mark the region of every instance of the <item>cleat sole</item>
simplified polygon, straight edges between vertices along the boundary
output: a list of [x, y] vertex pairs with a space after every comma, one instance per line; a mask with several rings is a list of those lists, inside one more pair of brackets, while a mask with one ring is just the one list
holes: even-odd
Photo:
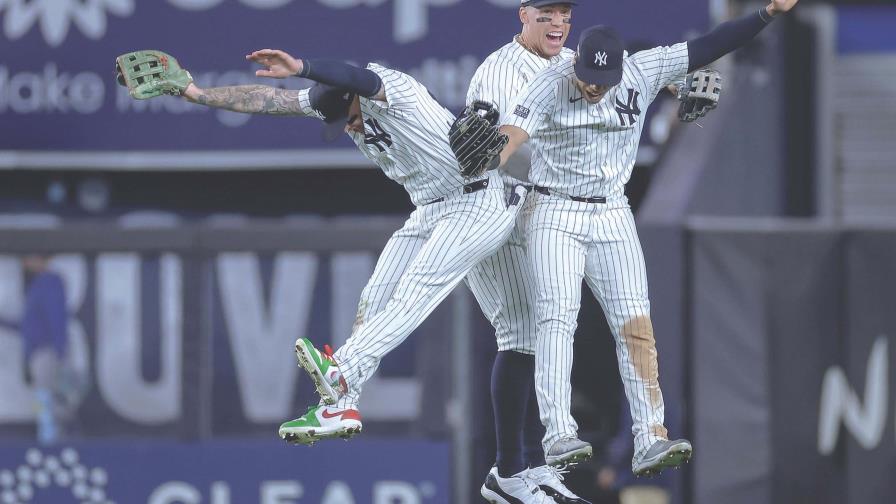
[[688, 463], [692, 455], [692, 450], [688, 449], [679, 449], [670, 451], [654, 464], [649, 467], [635, 473], [636, 476], [654, 476], [660, 474], [663, 470], [671, 468], [679, 469], [682, 464]]
[[362, 432], [362, 426], [358, 426], [332, 432], [319, 432], [313, 429], [305, 432], [295, 433], [284, 433], [280, 438], [291, 444], [298, 445], [306, 445], [311, 446], [317, 441], [329, 439], [340, 439], [347, 441]]
[[557, 467], [569, 466], [577, 464], [591, 459], [593, 455], [593, 450], [591, 446], [586, 447], [562, 456], [554, 457], [550, 457], [546, 460], [549, 465]]

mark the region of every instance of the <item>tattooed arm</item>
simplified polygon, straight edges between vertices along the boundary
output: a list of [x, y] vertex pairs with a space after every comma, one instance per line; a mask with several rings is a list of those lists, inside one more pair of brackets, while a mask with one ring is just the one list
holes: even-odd
[[242, 113], [304, 116], [311, 115], [307, 107], [303, 107], [301, 97], [303, 93], [307, 94], [307, 90], [289, 90], [261, 85], [248, 85], [219, 87], [204, 89], [199, 87], [194, 84], [190, 84], [183, 94], [184, 98], [192, 102], [210, 107], [224, 109]]

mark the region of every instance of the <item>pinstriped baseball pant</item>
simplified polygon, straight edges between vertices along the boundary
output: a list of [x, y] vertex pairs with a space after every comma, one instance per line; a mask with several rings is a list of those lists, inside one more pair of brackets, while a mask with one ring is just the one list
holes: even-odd
[[[495, 329], [497, 351], [513, 351], [528, 355], [535, 354], [536, 330], [537, 323], [535, 315], [534, 282], [526, 252], [524, 231], [518, 219], [508, 239], [496, 252], [479, 263], [470, 271], [465, 280], [476, 299], [483, 313]], [[508, 196], [515, 185], [522, 184], [520, 180], [505, 176], [504, 183]], [[530, 205], [531, 195], [524, 204]]]
[[571, 389], [570, 380], [573, 358], [573, 341], [581, 299], [581, 287], [583, 278], [602, 307], [615, 340], [619, 369], [632, 416], [636, 458], [641, 456], [654, 441], [666, 437], [663, 400], [658, 381], [657, 354], [649, 312], [648, 289], [645, 264], [632, 213], [624, 196], [609, 200], [607, 204], [591, 204], [537, 193], [529, 196], [535, 200], [520, 216], [527, 233], [528, 254], [535, 277], [537, 319], [536, 368], [535, 381], [542, 421], [547, 429], [543, 447], [547, 451], [556, 440], [577, 435], [577, 425], [570, 412]]
[[[403, 227], [390, 238], [362, 295], [357, 323], [352, 335], [334, 356], [349, 387], [349, 393], [339, 401], [339, 407], [356, 407], [364, 384], [374, 373], [382, 358], [407, 338], [448, 295], [476, 264], [492, 254], [507, 241], [523, 202], [508, 206], [499, 177], [494, 173], [488, 189], [419, 207], [413, 212]], [[391, 290], [391, 296], [382, 307], [383, 294]]]

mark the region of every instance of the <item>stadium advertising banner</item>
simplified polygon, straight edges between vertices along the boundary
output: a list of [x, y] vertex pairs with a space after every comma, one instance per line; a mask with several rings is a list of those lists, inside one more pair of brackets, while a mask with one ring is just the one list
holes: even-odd
[[[783, 231], [701, 231], [694, 234], [694, 345], [694, 443], [703, 447], [702, 456], [694, 459], [694, 504], [884, 503], [892, 501], [896, 491], [896, 393], [896, 312], [894, 308], [896, 277], [896, 230], [826, 230], [812, 224]], [[733, 430], [739, 436], [725, 436]]]
[[[173, 231], [148, 237], [163, 251], [136, 251], [67, 252], [53, 256], [49, 272], [62, 280], [67, 344], [65, 386], [60, 389], [74, 413], [73, 430], [87, 436], [146, 435], [192, 437], [211, 435], [274, 434], [279, 423], [297, 416], [319, 399], [310, 380], [297, 365], [293, 350], [295, 339], [306, 336], [338, 348], [353, 330], [360, 293], [375, 264], [377, 252], [344, 242], [345, 250], [275, 250], [235, 252], [183, 249], [184, 244], [202, 239], [188, 232]], [[453, 317], [451, 297], [399, 348], [384, 359], [376, 377], [366, 384], [361, 406], [367, 427], [388, 426], [392, 433], [416, 432], [444, 438], [449, 435], [445, 410], [450, 398], [450, 369], [451, 335], [459, 323]], [[35, 415], [33, 377], [29, 377], [21, 322], [27, 310], [44, 310], [52, 300], [32, 289], [34, 275], [25, 271], [20, 256], [0, 252], [0, 434], [32, 433]], [[280, 231], [269, 235], [285, 242], [325, 244], [332, 239], [310, 231]], [[385, 238], [374, 232], [359, 236], [365, 247], [378, 247]], [[135, 233], [117, 240], [140, 241], [143, 234]], [[254, 234], [253, 247], [265, 241]]]
[[[274, 442], [241, 440], [189, 443], [129, 440], [125, 441], [100, 441], [42, 449], [21, 443], [0, 443], [0, 502], [26, 504], [233, 504], [241, 503], [280, 504], [318, 503], [323, 504], [450, 504], [450, 461], [448, 443], [416, 441], [354, 441], [310, 448], [288, 446]], [[383, 463], [383, 453], [388, 453], [388, 463]]]
[[[165, 0], [150, 2], [129, 0], [9, 0], [0, 2], [0, 148], [0, 168], [225, 168], [307, 166], [367, 166], [344, 135], [327, 134], [317, 120], [244, 115], [192, 105], [179, 98], [164, 97], [146, 101], [132, 100], [114, 78], [114, 59], [118, 54], [139, 49], [159, 49], [174, 55], [203, 87], [258, 83], [307, 88], [308, 80], [271, 81], [254, 77], [254, 67], [243, 55], [265, 47], [283, 48], [298, 57], [338, 58], [360, 64], [375, 60], [410, 73], [422, 81], [439, 101], [454, 111], [461, 109], [470, 77], [485, 56], [508, 41], [519, 31], [518, 0]], [[642, 46], [676, 42], [708, 26], [707, 0], [683, 0], [675, 2], [582, 2], [575, 12], [570, 47], [583, 27], [600, 23], [615, 25], [629, 42]]]

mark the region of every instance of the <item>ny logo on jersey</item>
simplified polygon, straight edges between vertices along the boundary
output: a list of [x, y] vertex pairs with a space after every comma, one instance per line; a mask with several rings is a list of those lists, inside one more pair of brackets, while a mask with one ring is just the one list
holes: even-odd
[[607, 65], [607, 60], [608, 56], [606, 52], [600, 51], [595, 54], [595, 59], [594, 64], [599, 66], [603, 66]]
[[385, 152], [385, 147], [381, 144], [385, 144], [386, 147], [391, 147], [393, 143], [391, 139], [391, 135], [384, 131], [377, 120], [372, 118], [365, 119], [365, 123], [372, 131], [372, 133], [368, 133], [365, 129], [365, 144], [373, 144], [378, 148], [380, 152]]
[[[633, 126], [636, 121], [636, 116], [640, 115], [641, 111], [637, 102], [640, 93], [632, 88], [629, 88], [627, 102], [622, 102], [617, 96], [615, 108], [619, 116], [620, 122], [623, 126]], [[626, 123], [626, 116], [628, 119], [628, 123]]]

